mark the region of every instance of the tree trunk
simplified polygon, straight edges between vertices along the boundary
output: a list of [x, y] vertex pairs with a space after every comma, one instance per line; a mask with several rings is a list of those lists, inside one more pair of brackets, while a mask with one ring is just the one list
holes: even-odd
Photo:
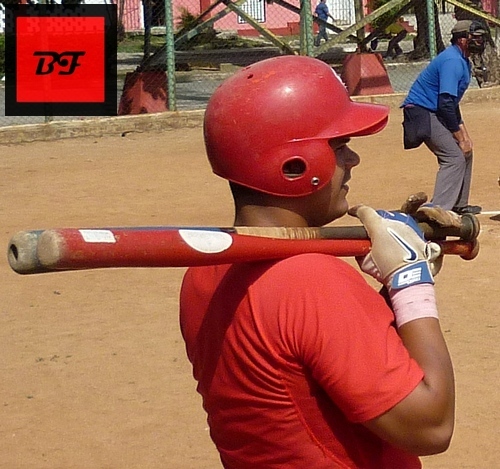
[[117, 32], [117, 42], [121, 42], [125, 39], [126, 35], [125, 27], [123, 22], [125, 5], [125, 0], [117, 0], [118, 5]]
[[[426, 0], [413, 0], [414, 12], [415, 10], [417, 25], [417, 35], [414, 41], [414, 50], [408, 54], [408, 60], [419, 60], [427, 58], [430, 58], [429, 39], [429, 26], [427, 12]], [[438, 10], [436, 5], [434, 2], [435, 31], [436, 43], [436, 48], [438, 53], [445, 49], [440, 27]]]
[[151, 54], [151, 38], [152, 16], [152, 7], [151, 0], [143, 0], [144, 28], [144, 41], [143, 52], [144, 52], [143, 59], [143, 63], [147, 60]]

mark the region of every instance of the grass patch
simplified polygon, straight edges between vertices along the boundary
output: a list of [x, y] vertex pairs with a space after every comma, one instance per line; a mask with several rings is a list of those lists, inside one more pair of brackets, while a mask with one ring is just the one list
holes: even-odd
[[[127, 35], [124, 40], [118, 43], [117, 51], [125, 53], [142, 53], [144, 50], [144, 35]], [[163, 46], [166, 42], [165, 36], [151, 35], [151, 46], [152, 50]]]

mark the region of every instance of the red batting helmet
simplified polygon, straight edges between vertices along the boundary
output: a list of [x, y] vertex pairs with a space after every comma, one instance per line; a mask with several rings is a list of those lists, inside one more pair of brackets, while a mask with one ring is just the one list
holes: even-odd
[[383, 130], [387, 122], [389, 110], [386, 106], [352, 102], [342, 81], [329, 65], [317, 59], [303, 56], [281, 56], [258, 62], [239, 71], [220, 85], [209, 100], [204, 119], [204, 135], [207, 154], [214, 173], [228, 180], [259, 191], [280, 196], [294, 197], [307, 195], [325, 186], [332, 178], [335, 167], [335, 155], [328, 142], [333, 138], [368, 135]]

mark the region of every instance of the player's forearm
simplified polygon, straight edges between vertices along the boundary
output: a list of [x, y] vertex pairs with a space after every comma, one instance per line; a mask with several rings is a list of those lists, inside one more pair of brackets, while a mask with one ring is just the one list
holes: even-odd
[[[454, 378], [452, 362], [441, 329], [439, 320], [434, 318], [421, 318], [407, 323], [399, 328], [399, 334], [411, 356], [420, 366], [425, 374], [423, 381], [428, 391], [434, 395], [437, 408], [442, 407], [444, 419], [450, 416], [450, 411], [454, 406]], [[440, 413], [436, 414], [436, 420], [441, 420]]]
[[[400, 336], [410, 355], [422, 368], [424, 376], [410, 393], [393, 407], [364, 425], [385, 440], [416, 455], [435, 454], [446, 450], [450, 442], [453, 430], [454, 410], [454, 379], [450, 358], [440, 328], [433, 284], [433, 277], [439, 270], [439, 253], [431, 243], [424, 242], [420, 233], [412, 226], [412, 219], [395, 212], [385, 213], [362, 205], [351, 208], [349, 213], [357, 216], [366, 228], [372, 241], [371, 252], [360, 263], [361, 269], [383, 283], [387, 289]], [[408, 261], [408, 253], [413, 253], [412, 262]]]
[[424, 371], [425, 375], [423, 379], [411, 393], [399, 403], [387, 412], [364, 424], [369, 429], [383, 439], [413, 454], [421, 456], [440, 453], [448, 448], [453, 433], [454, 419], [454, 385], [453, 372], [449, 356], [440, 329], [438, 320], [434, 318], [422, 318], [407, 323], [399, 329], [400, 335], [411, 356], [418, 362]]
[[[453, 430], [454, 422], [455, 395], [453, 365], [437, 318], [422, 318], [407, 323], [400, 327], [399, 333], [412, 358], [420, 365], [425, 375], [414, 396], [416, 408], [415, 417], [419, 420], [418, 425], [421, 429], [421, 441], [415, 441], [415, 449], [420, 454], [432, 454], [434, 444], [443, 446], [442, 450], [446, 449]], [[425, 450], [430, 447], [430, 451]]]
[[439, 322], [433, 285], [424, 283], [399, 290], [391, 290], [390, 296], [398, 327], [398, 332], [410, 355], [420, 366], [424, 372], [423, 380], [405, 401], [404, 412], [400, 415], [403, 432], [408, 432], [406, 439], [407, 448], [418, 455], [431, 454], [446, 450], [452, 434], [454, 421], [454, 380], [452, 364]]
[[426, 407], [432, 411], [431, 416], [435, 416], [436, 424], [448, 417], [449, 404], [454, 402], [453, 370], [451, 360], [448, 351], [440, 326], [436, 304], [434, 286], [430, 284], [424, 283], [398, 290], [391, 290], [390, 295], [399, 334], [410, 354], [419, 363], [425, 374], [423, 382], [432, 399]]

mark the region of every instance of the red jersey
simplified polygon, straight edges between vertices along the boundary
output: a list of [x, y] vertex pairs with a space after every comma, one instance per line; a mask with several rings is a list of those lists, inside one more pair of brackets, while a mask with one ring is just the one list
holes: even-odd
[[225, 468], [244, 469], [396, 468], [403, 469], [422, 467], [418, 458], [392, 446], [369, 431], [361, 424], [382, 414], [404, 399], [423, 379], [423, 371], [409, 355], [393, 325], [394, 315], [383, 299], [352, 266], [337, 258], [320, 254], [305, 254], [278, 261], [190, 268], [184, 277], [180, 300], [180, 323], [188, 354], [208, 418], [211, 435]]

